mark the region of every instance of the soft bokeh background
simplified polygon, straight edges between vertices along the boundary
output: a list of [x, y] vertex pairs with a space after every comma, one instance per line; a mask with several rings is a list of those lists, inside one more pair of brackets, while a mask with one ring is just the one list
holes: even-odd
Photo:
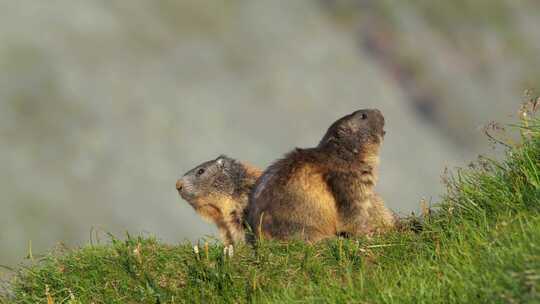
[[293, 148], [314, 146], [334, 119], [360, 108], [377, 107], [385, 113], [388, 123], [379, 190], [391, 208], [404, 214], [418, 208], [421, 198], [436, 200], [442, 189], [439, 178], [445, 166], [465, 165], [479, 153], [490, 150], [480, 128], [490, 120], [511, 121], [526, 88], [537, 87], [540, 76], [540, 5], [538, 1], [489, 0], [421, 1], [240, 0], [228, 1], [170, 0], [154, 1], [0, 0], [0, 265], [14, 265], [25, 257], [30, 240], [34, 253], [43, 252], [61, 241], [71, 246], [88, 243], [92, 229], [120, 234], [124, 232], [154, 234], [165, 241], [176, 242], [215, 233], [213, 227], [199, 219], [187, 204], [178, 197], [174, 187], [176, 178], [199, 163], [223, 153], [263, 167]]

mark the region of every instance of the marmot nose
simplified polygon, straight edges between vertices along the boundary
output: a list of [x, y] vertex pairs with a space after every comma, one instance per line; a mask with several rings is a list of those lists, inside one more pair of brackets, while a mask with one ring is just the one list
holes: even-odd
[[182, 191], [183, 187], [183, 183], [182, 180], [177, 180], [176, 184], [176, 188], [179, 192]]

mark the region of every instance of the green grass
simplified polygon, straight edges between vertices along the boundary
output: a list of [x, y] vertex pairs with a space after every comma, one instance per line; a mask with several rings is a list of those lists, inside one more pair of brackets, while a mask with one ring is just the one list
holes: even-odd
[[482, 159], [469, 168], [458, 170], [448, 178], [448, 190], [434, 211], [425, 215], [421, 232], [404, 231], [360, 240], [338, 239], [315, 245], [293, 242], [286, 244], [262, 242], [255, 247], [239, 246], [233, 257], [224, 256], [222, 245], [212, 243], [206, 248], [202, 243], [197, 255], [191, 244], [169, 245], [152, 238], [128, 237], [122, 240], [113, 238], [109, 244], [89, 245], [79, 249], [51, 253], [31, 265], [17, 270], [6, 295], [0, 298], [0, 303], [234, 303], [254, 302], [271, 303], [295, 302], [344, 303], [540, 303], [540, 120], [524, 120], [520, 127], [522, 142], [508, 147], [503, 161]]

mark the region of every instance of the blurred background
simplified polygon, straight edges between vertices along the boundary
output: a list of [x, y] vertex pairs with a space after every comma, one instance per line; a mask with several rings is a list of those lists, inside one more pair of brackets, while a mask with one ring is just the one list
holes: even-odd
[[0, 0], [0, 265], [15, 265], [24, 259], [31, 241], [33, 253], [44, 252], [61, 242], [73, 247], [89, 242], [92, 230], [105, 231], [121, 236], [124, 232], [152, 234], [169, 243], [194, 240], [216, 232], [210, 224], [203, 222], [177, 194], [174, 186], [177, 178], [196, 165], [222, 153], [264, 167], [294, 147], [314, 147], [332, 121], [355, 110], [373, 106], [383, 110], [389, 126], [382, 154], [381, 180], [378, 189], [390, 207], [404, 215], [418, 208], [421, 198], [436, 201], [443, 190], [440, 177], [445, 167], [465, 166], [480, 153], [490, 152], [481, 127], [490, 121], [512, 122], [526, 89], [537, 87], [540, 76], [540, 5], [539, 1], [487, 0], [431, 1], [352, 0], [348, 1], [314, 0], [146, 1]]

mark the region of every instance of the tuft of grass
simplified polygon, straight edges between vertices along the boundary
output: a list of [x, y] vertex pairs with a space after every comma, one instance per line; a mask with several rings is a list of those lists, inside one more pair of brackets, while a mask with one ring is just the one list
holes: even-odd
[[540, 303], [540, 121], [526, 115], [518, 127], [522, 141], [516, 144], [506, 144], [505, 159], [499, 161], [483, 157], [469, 168], [457, 170], [446, 179], [448, 190], [435, 210], [424, 213], [421, 232], [406, 229], [367, 239], [337, 239], [313, 245], [297, 242], [282, 243], [261, 241], [255, 246], [238, 246], [231, 258], [220, 243], [201, 243], [194, 248], [192, 244], [167, 245], [153, 238], [128, 236], [123, 240], [112, 238], [109, 244], [89, 245], [62, 253], [51, 252], [32, 265], [18, 269], [6, 295], [0, 297], [0, 303], [286, 303], [352, 303]]

